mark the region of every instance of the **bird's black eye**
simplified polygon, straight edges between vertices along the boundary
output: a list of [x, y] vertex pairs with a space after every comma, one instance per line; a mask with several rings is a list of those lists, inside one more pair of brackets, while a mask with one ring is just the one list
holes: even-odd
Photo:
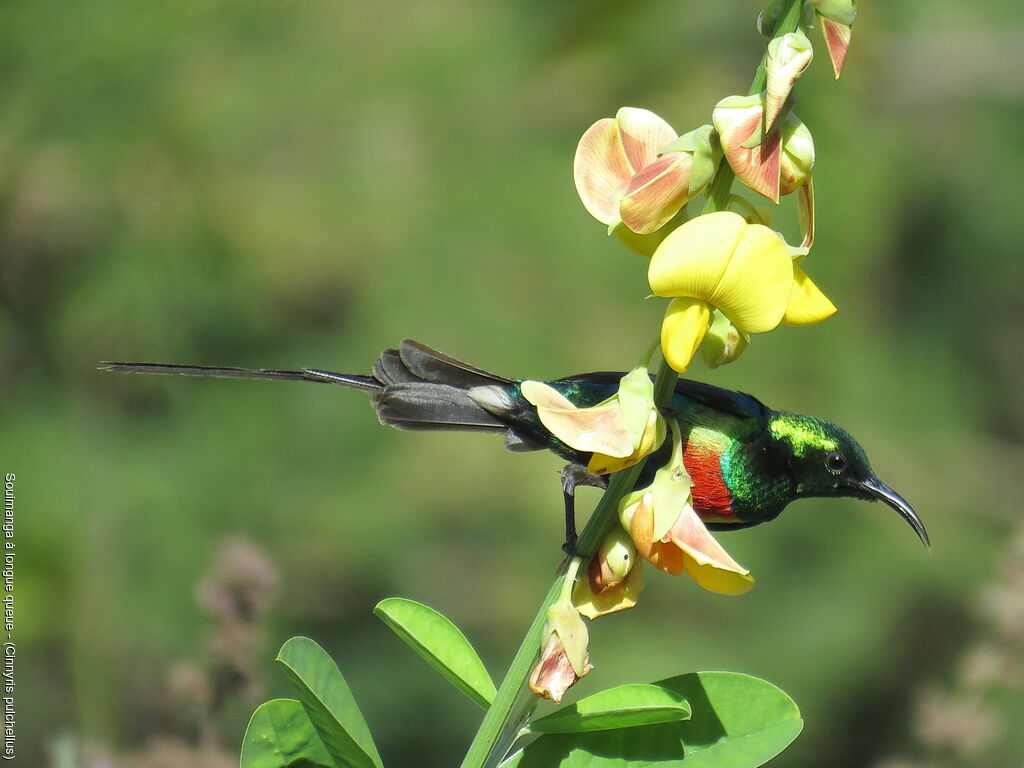
[[838, 451], [832, 451], [827, 454], [825, 461], [826, 468], [831, 472], [837, 474], [843, 471], [846, 466], [846, 460], [842, 452]]

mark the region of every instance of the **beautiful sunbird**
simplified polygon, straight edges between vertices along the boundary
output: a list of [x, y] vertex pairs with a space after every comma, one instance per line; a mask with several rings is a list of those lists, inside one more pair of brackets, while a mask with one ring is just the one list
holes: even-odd
[[[863, 449], [843, 428], [822, 419], [772, 410], [752, 396], [681, 378], [665, 415], [678, 421], [682, 438], [683, 462], [691, 478], [692, 507], [712, 530], [749, 527], [775, 519], [792, 500], [811, 497], [850, 497], [887, 503], [907, 521], [927, 547], [930, 543], [924, 524], [909, 503], [876, 476]], [[607, 480], [586, 471], [592, 455], [573, 449], [542, 425], [537, 410], [522, 394], [522, 380], [503, 377], [461, 362], [415, 341], [406, 340], [396, 349], [385, 349], [374, 366], [372, 375], [351, 375], [310, 368], [297, 371], [141, 363], [105, 363], [103, 369], [115, 372], [320, 382], [368, 392], [380, 423], [404, 430], [455, 430], [503, 433], [506, 448], [514, 452], [547, 449], [570, 462], [563, 474], [567, 519], [567, 547], [574, 542], [571, 501], [576, 484], [605, 485]], [[616, 394], [623, 373], [595, 372], [545, 382], [578, 408], [591, 408]], [[656, 470], [668, 461], [672, 440], [667, 440], [648, 460], [635, 487], [649, 486]]]

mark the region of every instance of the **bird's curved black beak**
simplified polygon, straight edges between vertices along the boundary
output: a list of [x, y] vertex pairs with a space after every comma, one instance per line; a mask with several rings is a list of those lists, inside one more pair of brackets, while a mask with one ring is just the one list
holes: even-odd
[[926, 529], [922, 521], [916, 512], [904, 498], [876, 477], [873, 476], [866, 480], [856, 482], [856, 487], [873, 500], [880, 500], [892, 507], [907, 521], [917, 534], [924, 545], [930, 549], [930, 540]]

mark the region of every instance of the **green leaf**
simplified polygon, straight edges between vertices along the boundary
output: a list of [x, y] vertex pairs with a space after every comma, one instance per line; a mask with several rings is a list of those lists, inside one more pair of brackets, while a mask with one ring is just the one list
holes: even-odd
[[276, 660], [284, 666], [287, 676], [295, 689], [308, 717], [330, 755], [339, 768], [382, 768], [382, 763], [365, 721], [345, 680], [337, 666], [324, 650], [311, 639], [304, 637], [293, 637], [282, 646]]
[[679, 693], [663, 686], [640, 684], [630, 684], [608, 689], [587, 697], [529, 724], [529, 730], [534, 733], [565, 733], [599, 731], [681, 721], [690, 718], [690, 706]]
[[245, 733], [241, 753], [240, 768], [336, 768], [334, 763], [316, 732], [300, 702], [293, 699], [274, 699], [259, 706], [253, 714]]
[[374, 611], [396, 634], [450, 682], [486, 711], [496, 692], [495, 686], [477, 653], [463, 633], [448, 619], [436, 610], [415, 601], [401, 598], [388, 598], [378, 603]]
[[544, 734], [504, 762], [501, 768], [640, 768], [654, 763], [671, 768], [756, 768], [777, 755], [796, 738], [803, 726], [797, 706], [783, 691], [765, 681], [745, 675], [727, 672], [704, 672], [679, 676], [655, 684], [679, 695], [689, 703], [692, 711], [690, 720], [588, 733]]

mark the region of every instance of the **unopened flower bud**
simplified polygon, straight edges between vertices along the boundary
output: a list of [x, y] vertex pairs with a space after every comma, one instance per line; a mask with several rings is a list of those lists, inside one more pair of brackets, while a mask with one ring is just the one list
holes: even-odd
[[573, 597], [574, 603], [582, 615], [591, 619], [613, 612], [633, 607], [643, 586], [642, 567], [637, 557], [637, 551], [630, 535], [621, 527], [615, 526], [602, 543], [591, 560], [586, 573], [577, 585]]
[[768, 46], [766, 62], [766, 71], [767, 79], [765, 105], [765, 127], [770, 130], [781, 112], [797, 80], [810, 64], [813, 57], [813, 49], [809, 40], [803, 32], [798, 30], [773, 39]]
[[815, 153], [812, 135], [804, 123], [791, 112], [787, 117], [781, 129], [782, 137], [782, 153], [780, 159], [780, 195], [789, 194], [806, 185], [815, 161]]
[[766, 135], [763, 130], [765, 111], [765, 93], [748, 96], [730, 96], [718, 103], [713, 112], [713, 123], [719, 135], [723, 152], [737, 178], [746, 185], [774, 202], [778, 202], [781, 144], [779, 131], [772, 131]]
[[540, 658], [531, 675], [529, 683], [531, 690], [538, 695], [559, 702], [567, 689], [592, 669], [589, 661], [587, 628], [579, 612], [566, 596], [549, 607]]
[[702, 358], [707, 366], [713, 369], [732, 362], [739, 357], [749, 344], [749, 335], [736, 328], [723, 313], [717, 310], [713, 314], [713, 320], [701, 346], [701, 352]]

